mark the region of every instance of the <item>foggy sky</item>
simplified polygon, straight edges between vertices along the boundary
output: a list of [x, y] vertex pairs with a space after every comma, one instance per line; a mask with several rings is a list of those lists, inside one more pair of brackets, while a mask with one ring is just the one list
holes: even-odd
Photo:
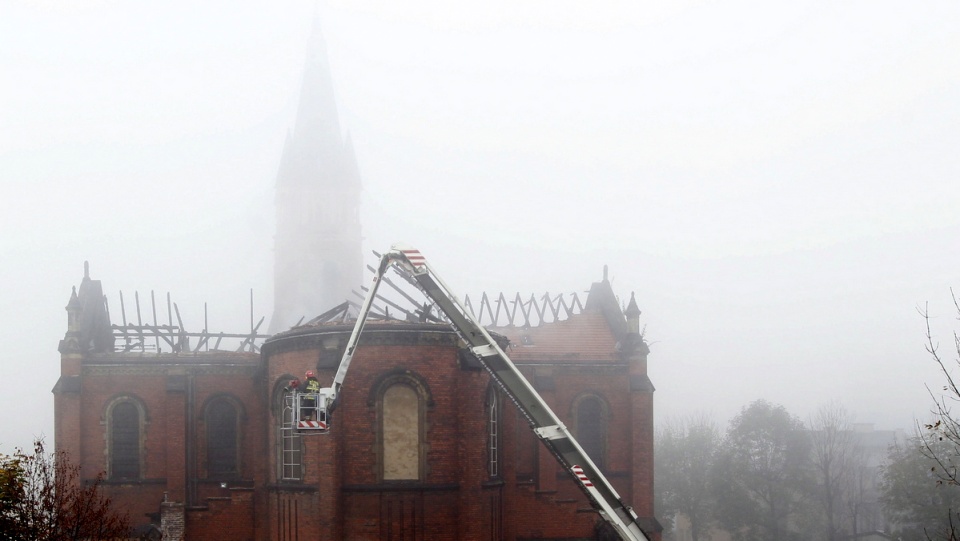
[[249, 288], [254, 288], [256, 317], [271, 314], [273, 187], [285, 134], [292, 127], [312, 17], [318, 14], [325, 36], [343, 126], [353, 137], [364, 186], [362, 214], [366, 250], [383, 250], [399, 240], [421, 248], [454, 291], [463, 292], [584, 292], [608, 264], [614, 288], [625, 302], [635, 291], [651, 346], [650, 365], [658, 419], [706, 410], [722, 423], [753, 399], [765, 398], [804, 418], [826, 401], [839, 400], [863, 422], [908, 430], [930, 410], [926, 384], [939, 388], [937, 372], [923, 349], [923, 322], [916, 309], [929, 301], [936, 331], [949, 354], [955, 322], [949, 287], [960, 288], [957, 206], [960, 201], [960, 4], [950, 1], [898, 2], [488, 2], [460, 7], [444, 2], [285, 2], [276, 7], [250, 2], [173, 2], [155, 6], [119, 2], [0, 2], [0, 249], [0, 337], [0, 401], [10, 413], [0, 427], [0, 453], [28, 444], [35, 433], [53, 434], [52, 389], [59, 374], [57, 343], [67, 327], [64, 307], [87, 259], [109, 296], [172, 292], [190, 329], [202, 328], [203, 301], [209, 303], [211, 329], [233, 331], [249, 327]]

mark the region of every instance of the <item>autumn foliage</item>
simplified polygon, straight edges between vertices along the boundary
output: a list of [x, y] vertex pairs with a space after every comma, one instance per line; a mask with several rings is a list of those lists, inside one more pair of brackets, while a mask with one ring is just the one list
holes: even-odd
[[91, 481], [81, 482], [78, 466], [72, 465], [65, 453], [47, 453], [42, 440], [36, 440], [32, 455], [19, 449], [11, 456], [0, 455], [0, 541], [22, 541], [112, 540], [128, 538], [130, 530], [127, 518], [111, 509], [111, 501], [102, 493], [100, 476]]

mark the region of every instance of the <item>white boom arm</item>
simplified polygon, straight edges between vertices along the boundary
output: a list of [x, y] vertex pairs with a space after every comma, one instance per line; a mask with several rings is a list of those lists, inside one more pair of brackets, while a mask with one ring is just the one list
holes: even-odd
[[555, 456], [561, 465], [571, 473], [599, 513], [619, 534], [622, 539], [630, 541], [649, 541], [636, 522], [638, 518], [632, 509], [624, 504], [615, 490], [565, 426], [491, 336], [470, 314], [417, 250], [396, 245], [388, 252], [383, 254], [347, 345], [331, 387], [322, 389], [319, 394], [319, 408], [328, 416], [339, 393], [382, 278], [390, 265], [395, 265], [414, 279], [421, 289], [449, 319], [453, 328], [468, 345], [472, 352], [528, 420], [535, 434]]

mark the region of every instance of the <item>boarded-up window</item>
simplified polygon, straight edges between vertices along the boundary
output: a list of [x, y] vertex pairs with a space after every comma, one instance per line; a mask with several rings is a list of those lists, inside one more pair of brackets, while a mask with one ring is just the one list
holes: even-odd
[[591, 395], [580, 400], [577, 404], [576, 412], [577, 432], [577, 439], [583, 449], [598, 467], [604, 468], [604, 448], [605, 430], [603, 405], [600, 399]]
[[135, 479], [140, 477], [140, 411], [133, 402], [126, 401], [115, 404], [110, 413], [110, 431], [111, 437], [109, 454], [110, 460], [110, 479]]
[[382, 438], [383, 480], [418, 480], [420, 476], [420, 399], [417, 392], [406, 384], [394, 384], [385, 390], [382, 400]]
[[233, 476], [238, 474], [238, 417], [236, 407], [228, 400], [224, 398], [219, 398], [210, 403], [207, 408], [205, 419], [207, 438], [207, 466], [208, 476], [214, 477]]

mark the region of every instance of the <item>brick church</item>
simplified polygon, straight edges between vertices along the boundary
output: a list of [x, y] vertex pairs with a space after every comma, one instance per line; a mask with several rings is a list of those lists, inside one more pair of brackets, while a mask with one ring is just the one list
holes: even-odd
[[[67, 304], [67, 330], [60, 344], [61, 375], [54, 388], [56, 446], [79, 464], [85, 480], [103, 473], [107, 492], [146, 539], [239, 541], [378, 540], [566, 540], [609, 539], [611, 534], [572, 479], [535, 437], [523, 417], [470, 355], [450, 326], [399, 307], [383, 310], [365, 327], [328, 433], [319, 435], [297, 432], [286, 397], [288, 381], [313, 369], [323, 386], [330, 384], [353, 326], [350, 301], [363, 282], [359, 214], [360, 178], [351, 143], [341, 135], [322, 38], [315, 27], [306, 66], [295, 127], [288, 136], [278, 172], [275, 307], [268, 334], [235, 335], [239, 348], [220, 348], [225, 334], [187, 332], [167, 307], [168, 324], [157, 323], [155, 303], [151, 323], [138, 322], [116, 321], [107, 306], [103, 285], [87, 269]], [[508, 354], [641, 518], [641, 526], [654, 540], [660, 537], [653, 507], [653, 386], [647, 375], [647, 348], [640, 331], [639, 310], [633, 296], [624, 310], [604, 273], [584, 298], [530, 297], [509, 313], [507, 299], [482, 297], [475, 307], [480, 319], [507, 347]]]

